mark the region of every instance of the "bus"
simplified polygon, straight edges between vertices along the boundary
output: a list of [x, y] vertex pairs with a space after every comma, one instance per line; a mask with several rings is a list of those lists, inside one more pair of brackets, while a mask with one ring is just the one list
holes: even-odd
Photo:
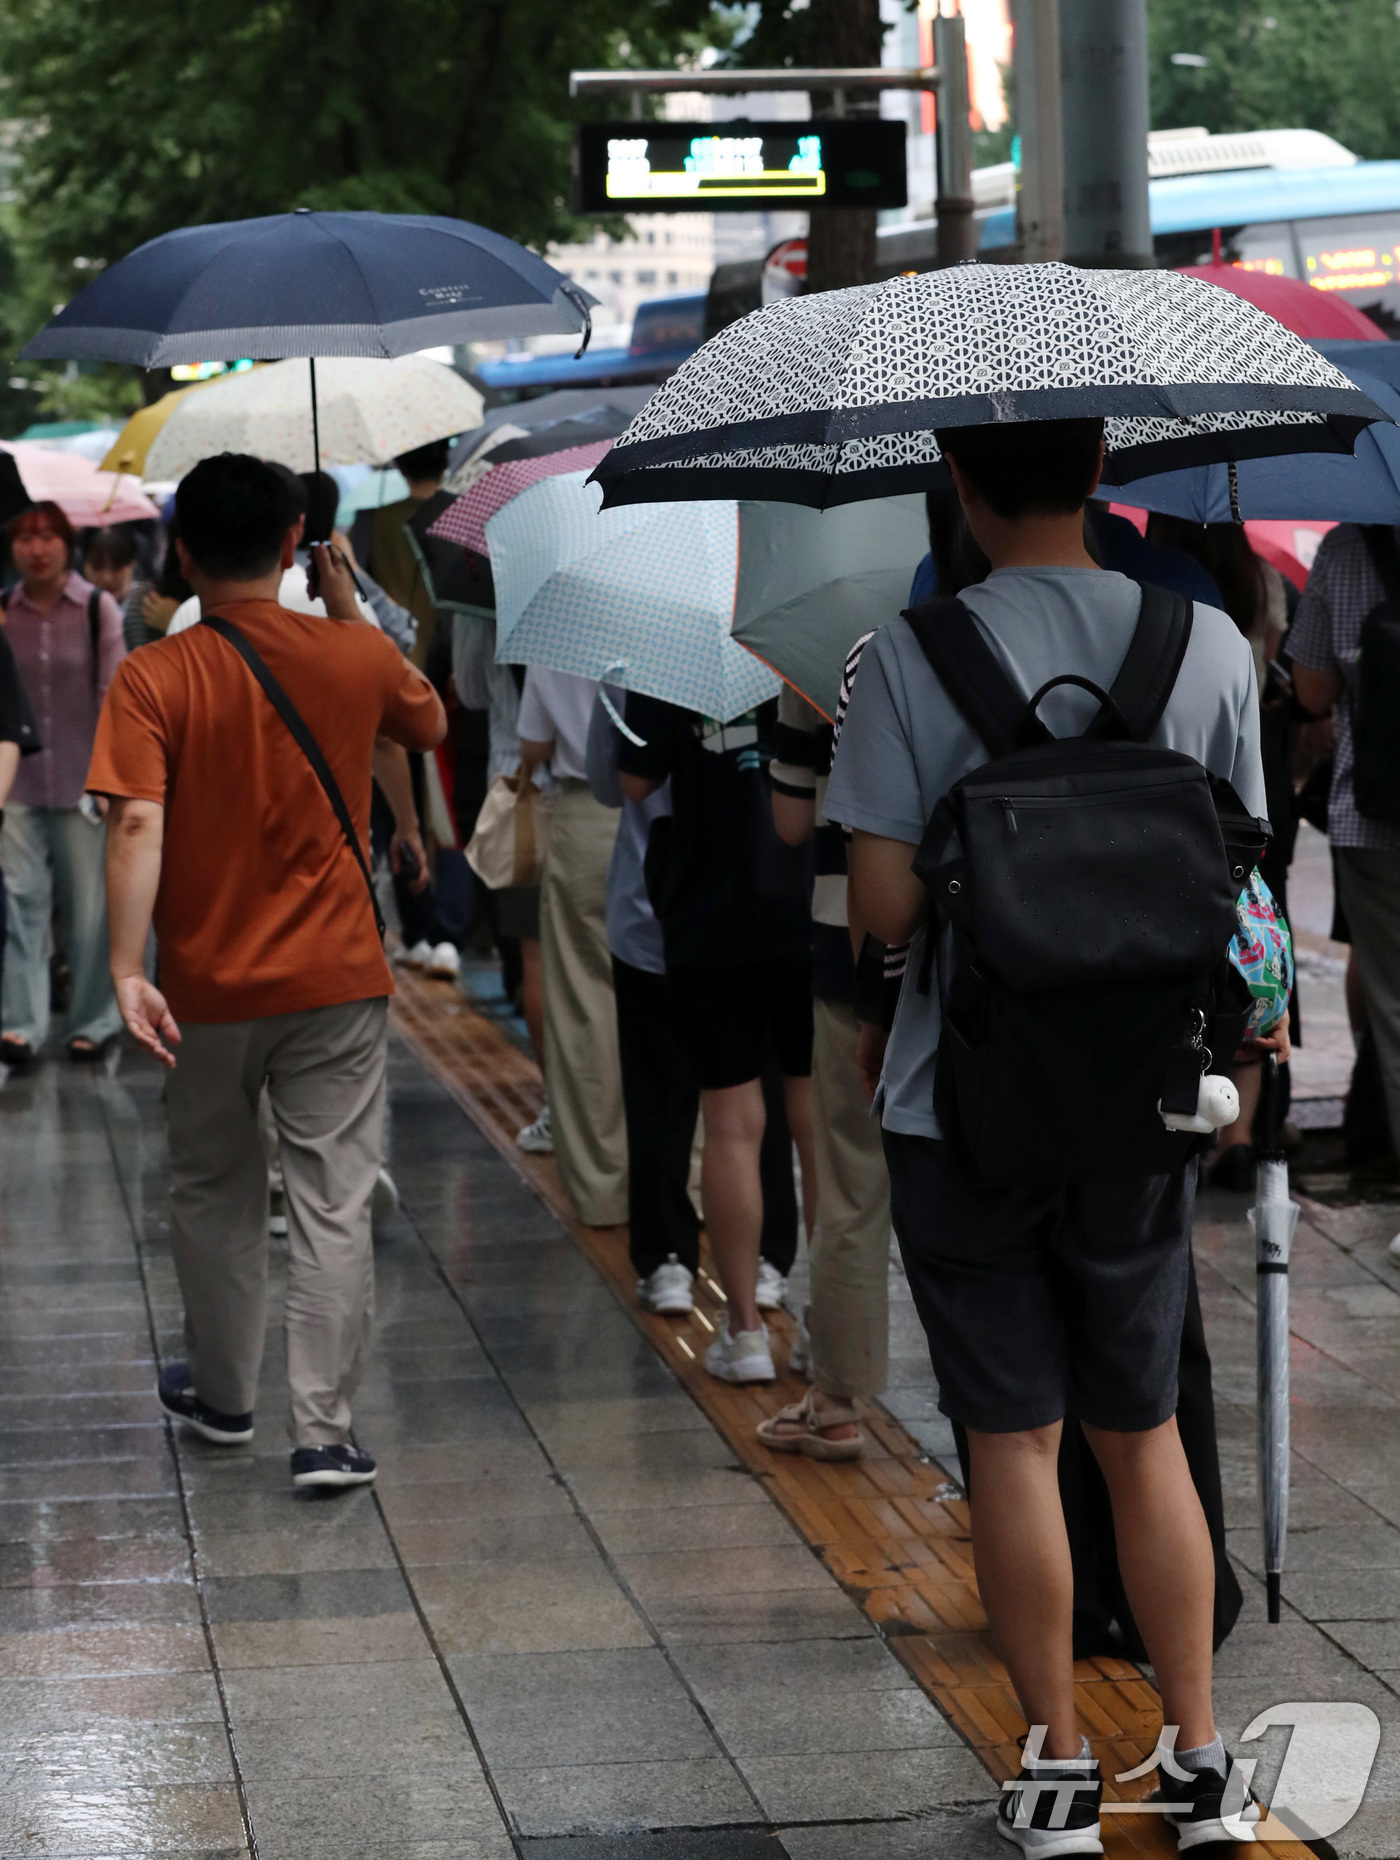
[[[1169, 268], [1220, 261], [1302, 280], [1312, 287], [1341, 295], [1373, 319], [1388, 337], [1400, 336], [1400, 161], [1361, 161], [1331, 138], [1314, 131], [1281, 130], [1218, 137], [1188, 130], [1153, 134], [1150, 143], [1150, 201], [1154, 251], [1159, 266]], [[980, 256], [994, 262], [1015, 256], [1014, 167], [1008, 165], [974, 175]], [[880, 275], [927, 267], [936, 258], [936, 221], [883, 228], [879, 236]]]

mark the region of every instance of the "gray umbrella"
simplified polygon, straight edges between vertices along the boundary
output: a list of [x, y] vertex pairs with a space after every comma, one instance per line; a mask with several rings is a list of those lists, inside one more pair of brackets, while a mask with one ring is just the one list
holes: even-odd
[[1256, 1201], [1248, 1216], [1256, 1240], [1257, 1302], [1258, 1458], [1269, 1622], [1279, 1623], [1288, 1515], [1290, 1432], [1289, 1299], [1289, 1259], [1300, 1210], [1289, 1194], [1288, 1165], [1278, 1140], [1278, 1061], [1270, 1054], [1264, 1063], [1262, 1082], [1264, 1138], [1257, 1167]]
[[866, 501], [819, 514], [787, 502], [740, 504], [742, 539], [731, 635], [792, 685], [829, 720], [834, 722], [842, 672], [850, 648], [863, 634], [883, 625], [906, 605], [912, 576], [928, 545], [924, 499], [909, 496]]
[[781, 499], [820, 507], [926, 489], [948, 481], [934, 431], [937, 427], [1092, 416], [1106, 418], [1106, 483], [1193, 465], [1304, 451], [1349, 452], [1363, 427], [1383, 414], [1353, 381], [1271, 317], [1211, 284], [1170, 272], [1086, 271], [1063, 265], [966, 265], [851, 289], [780, 300], [725, 328], [688, 359], [638, 414], [595, 472], [609, 504], [730, 497]]

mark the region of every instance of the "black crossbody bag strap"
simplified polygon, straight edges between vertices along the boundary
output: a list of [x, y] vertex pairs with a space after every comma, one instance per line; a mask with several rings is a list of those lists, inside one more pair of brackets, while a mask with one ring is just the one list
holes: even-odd
[[87, 609], [92, 684], [95, 698], [100, 684], [100, 652], [101, 590], [94, 589], [89, 597]]
[[1051, 740], [1049, 732], [1028, 708], [1027, 699], [1000, 664], [968, 608], [959, 599], [932, 600], [902, 613], [949, 698], [995, 759], [1020, 748]]
[[[1172, 692], [1191, 637], [1194, 614], [1193, 604], [1183, 596], [1149, 583], [1143, 583], [1138, 623], [1121, 667], [1109, 693], [1117, 714], [1124, 720], [1130, 740], [1144, 743], [1158, 724]], [[1113, 713], [1105, 706], [1085, 733], [1094, 736], [1111, 733]]]
[[341, 790], [329, 765], [305, 722], [282, 687], [251, 643], [241, 631], [221, 616], [205, 615], [201, 622], [223, 637], [241, 657], [303, 753], [322, 787], [335, 814], [345, 840], [353, 854], [365, 880], [379, 937], [384, 938], [386, 927], [367, 861]]

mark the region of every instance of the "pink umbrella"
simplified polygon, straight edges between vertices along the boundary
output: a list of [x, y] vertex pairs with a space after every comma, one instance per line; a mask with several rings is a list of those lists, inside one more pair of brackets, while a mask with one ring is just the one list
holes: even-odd
[[160, 517], [158, 508], [133, 485], [128, 475], [101, 471], [94, 462], [79, 455], [31, 442], [13, 441], [2, 447], [13, 455], [25, 490], [33, 501], [51, 501], [59, 505], [75, 528], [101, 526]]
[[534, 457], [510, 460], [493, 467], [443, 511], [428, 529], [428, 535], [462, 546], [481, 555], [489, 555], [484, 526], [489, 518], [529, 487], [546, 477], [593, 469], [610, 449], [614, 442], [611, 438]]

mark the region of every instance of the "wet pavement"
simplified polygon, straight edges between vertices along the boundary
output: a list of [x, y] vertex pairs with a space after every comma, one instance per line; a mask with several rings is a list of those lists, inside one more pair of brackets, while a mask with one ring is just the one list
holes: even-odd
[[[1005, 1852], [986, 1820], [995, 1780], [696, 1404], [570, 1235], [401, 1043], [393, 1055], [393, 1163], [405, 1210], [378, 1238], [380, 1339], [357, 1405], [357, 1433], [381, 1458], [377, 1488], [326, 1499], [294, 1494], [288, 1479], [283, 1356], [274, 1309], [254, 1446], [223, 1451], [167, 1430], [152, 1396], [157, 1361], [180, 1353], [178, 1300], [169, 1255], [159, 1077], [125, 1054], [111, 1077], [48, 1063], [0, 1092], [0, 1859], [255, 1856], [268, 1860], [838, 1860], [938, 1860]], [[1203, 1200], [1196, 1239], [1215, 1366], [1227, 1494], [1247, 1613], [1220, 1657], [1219, 1713], [1229, 1738], [1258, 1712], [1293, 1699], [1369, 1703], [1385, 1730], [1365, 1808], [1332, 1842], [1339, 1856], [1400, 1855], [1400, 1273], [1384, 1253], [1392, 1222], [1384, 1208], [1311, 1209], [1300, 1231], [1294, 1287], [1294, 1496], [1284, 1625], [1264, 1624], [1254, 1483], [1253, 1254], [1240, 1197]], [[892, 1410], [936, 1457], [949, 1449], [902, 1281], [896, 1266]], [[1271, 1730], [1255, 1748], [1264, 1782], [1278, 1769], [1287, 1732]]]

